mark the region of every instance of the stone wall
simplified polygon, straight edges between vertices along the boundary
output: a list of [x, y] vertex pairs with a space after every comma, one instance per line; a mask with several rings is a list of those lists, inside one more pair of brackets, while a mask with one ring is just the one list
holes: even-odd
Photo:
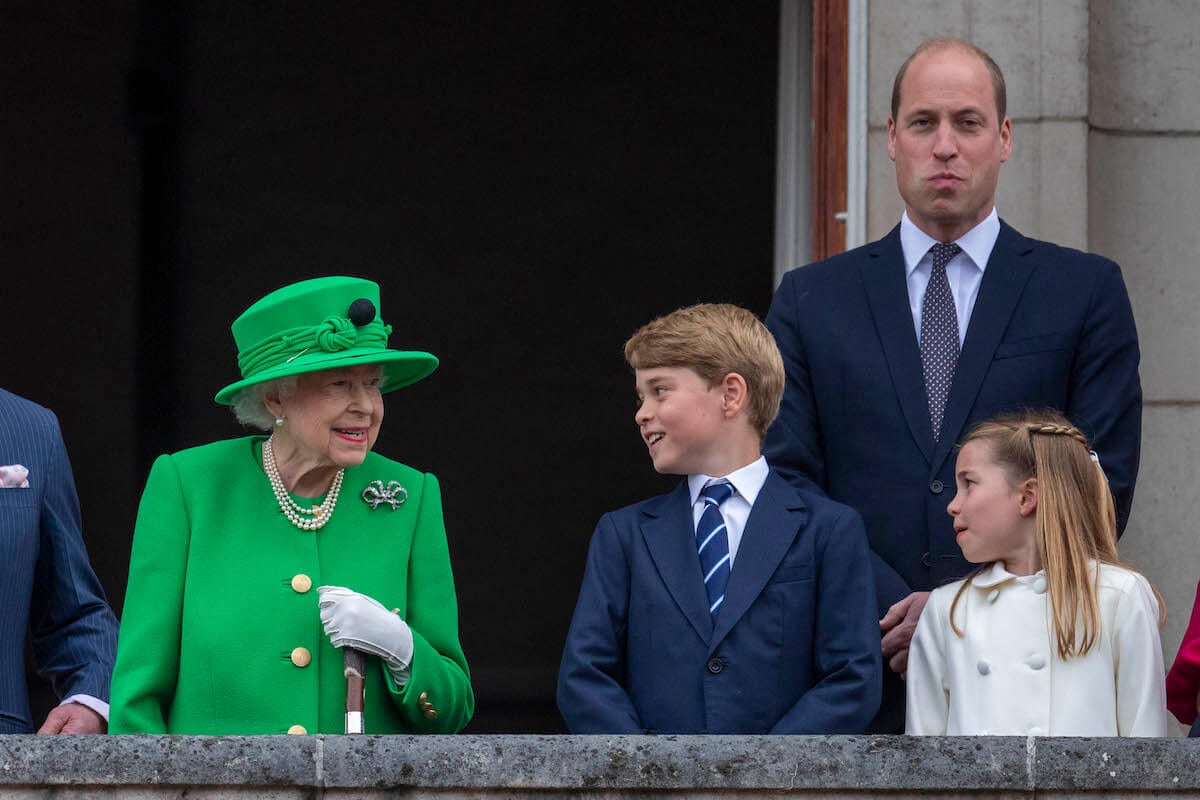
[[0, 736], [0, 795], [28, 800], [39, 798], [81, 799], [222, 798], [477, 798], [665, 796], [696, 798], [769, 796], [908, 797], [1045, 798], [1126, 797], [1152, 793], [1157, 797], [1200, 797], [1200, 744], [1194, 740], [1164, 739], [833, 737], [544, 736], [360, 737]]
[[1200, 574], [1200, 493], [1196, 476], [1200, 455], [1200, 203], [1200, 15], [1192, 0], [1091, 0], [1089, 34], [1088, 247], [1118, 261], [1124, 270], [1140, 335], [1144, 402], [1142, 465], [1130, 524], [1123, 542], [1123, 554], [1148, 575], [1164, 594], [1170, 617], [1162, 638], [1168, 659], [1177, 651]]
[[880, 238], [898, 222], [903, 208], [886, 148], [886, 127], [895, 72], [911, 50], [931, 36], [956, 36], [970, 40], [987, 50], [1004, 70], [1014, 142], [1012, 155], [1002, 170], [996, 205], [1003, 218], [1024, 234], [1078, 248], [1087, 248], [1088, 9], [1086, 0], [1012, 0], [1003, 4], [981, 0], [925, 0], [900, 3], [876, 0], [869, 5], [868, 36], [868, 239]]

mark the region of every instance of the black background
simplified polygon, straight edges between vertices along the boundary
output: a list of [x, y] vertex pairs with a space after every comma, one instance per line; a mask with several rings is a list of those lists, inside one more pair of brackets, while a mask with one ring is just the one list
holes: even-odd
[[238, 376], [229, 322], [254, 299], [291, 281], [327, 274], [351, 274], [378, 280], [394, 346], [428, 349], [443, 360], [431, 379], [389, 396], [379, 452], [439, 475], [459, 597], [462, 635], [479, 701], [474, 732], [561, 731], [553, 700], [556, 670], [592, 527], [602, 512], [669, 489], [676, 479], [654, 475], [633, 425], [633, 381], [620, 353], [624, 339], [648, 319], [694, 301], [729, 301], [765, 314], [771, 291], [778, 10], [777, 3], [395, 3], [117, 2], [4, 2], [0, 20], [2, 79], [0, 261], [0, 384], [58, 412], [75, 468], [91, 558], [119, 613], [137, 498], [155, 454], [239, 434], [239, 427], [211, 395]]

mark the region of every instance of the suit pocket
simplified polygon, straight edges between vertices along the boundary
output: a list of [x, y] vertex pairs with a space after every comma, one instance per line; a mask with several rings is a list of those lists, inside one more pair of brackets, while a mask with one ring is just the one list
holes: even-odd
[[998, 360], [1051, 351], [1073, 349], [1075, 337], [1072, 331], [1059, 331], [1000, 343], [995, 350], [994, 359]]
[[788, 583], [800, 581], [813, 580], [813, 575], [812, 566], [809, 564], [782, 566], [773, 574], [771, 581], [772, 584]]
[[0, 509], [11, 508], [28, 508], [35, 505], [38, 493], [32, 489], [28, 488], [6, 488], [0, 490]]
[[972, 411], [973, 416], [982, 419], [999, 412], [1012, 409], [1015, 404], [1032, 408], [1042, 407], [1063, 408], [1067, 404], [1074, 338], [1068, 330], [1004, 342], [998, 345]]

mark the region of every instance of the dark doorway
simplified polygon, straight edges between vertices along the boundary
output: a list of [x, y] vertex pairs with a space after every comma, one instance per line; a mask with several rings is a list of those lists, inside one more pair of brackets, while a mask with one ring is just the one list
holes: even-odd
[[[440, 476], [463, 630], [479, 703], [473, 732], [559, 731], [553, 696], [557, 665], [591, 530], [602, 512], [668, 489], [675, 480], [654, 475], [633, 426], [632, 379], [620, 355], [624, 338], [648, 319], [694, 301], [730, 301], [765, 314], [771, 291], [778, 7], [776, 3], [398, 3], [367, 1], [318, 5], [189, 2], [112, 5], [120, 26], [94, 19], [83, 47], [112, 61], [104, 115], [118, 120], [131, 100], [131, 127], [112, 126], [102, 141], [66, 166], [69, 182], [126, 199], [118, 207], [99, 201], [30, 237], [29, 256], [39, 274], [56, 271], [62, 233], [95, 224], [94, 260], [72, 260], [63, 279], [84, 279], [83, 288], [53, 294], [55, 308], [75, 321], [63, 332], [30, 309], [22, 324], [37, 331], [37, 347], [6, 357], [6, 385], [60, 411], [75, 464], [92, 555], [119, 611], [136, 500], [153, 454], [240, 434], [230, 415], [210, 399], [237, 371], [229, 323], [250, 301], [287, 282], [323, 274], [352, 274], [379, 280], [394, 345], [428, 349], [443, 360], [432, 379], [390, 396], [378, 451]], [[28, 104], [50, 103], [61, 113], [96, 93], [62, 70]], [[7, 315], [48, 291], [38, 277], [0, 295]], [[61, 181], [41, 181], [30, 188], [35, 202], [51, 205], [68, 194]], [[106, 146], [120, 150], [114, 175], [96, 168]], [[70, 152], [78, 141], [53, 139], [46, 146]], [[96, 259], [108, 273], [101, 281], [86, 271]], [[56, 30], [48, 25], [37, 34], [51, 44]]]

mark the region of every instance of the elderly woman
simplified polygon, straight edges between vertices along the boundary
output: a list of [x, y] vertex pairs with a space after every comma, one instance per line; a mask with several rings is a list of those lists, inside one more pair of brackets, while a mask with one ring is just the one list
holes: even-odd
[[271, 433], [218, 442], [160, 457], [150, 473], [138, 514], [112, 690], [111, 733], [263, 734], [343, 733], [346, 691], [341, 646], [368, 653], [364, 716], [367, 733], [453, 733], [473, 716], [474, 698], [457, 629], [457, 610], [437, 478], [372, 453], [384, 414], [382, 395], [422, 379], [438, 366], [429, 353], [387, 349], [390, 328], [379, 317], [379, 287], [371, 281], [335, 276], [301, 282], [273, 292], [250, 307], [232, 324], [243, 379], [218, 392], [216, 402], [233, 406], [239, 421]]

